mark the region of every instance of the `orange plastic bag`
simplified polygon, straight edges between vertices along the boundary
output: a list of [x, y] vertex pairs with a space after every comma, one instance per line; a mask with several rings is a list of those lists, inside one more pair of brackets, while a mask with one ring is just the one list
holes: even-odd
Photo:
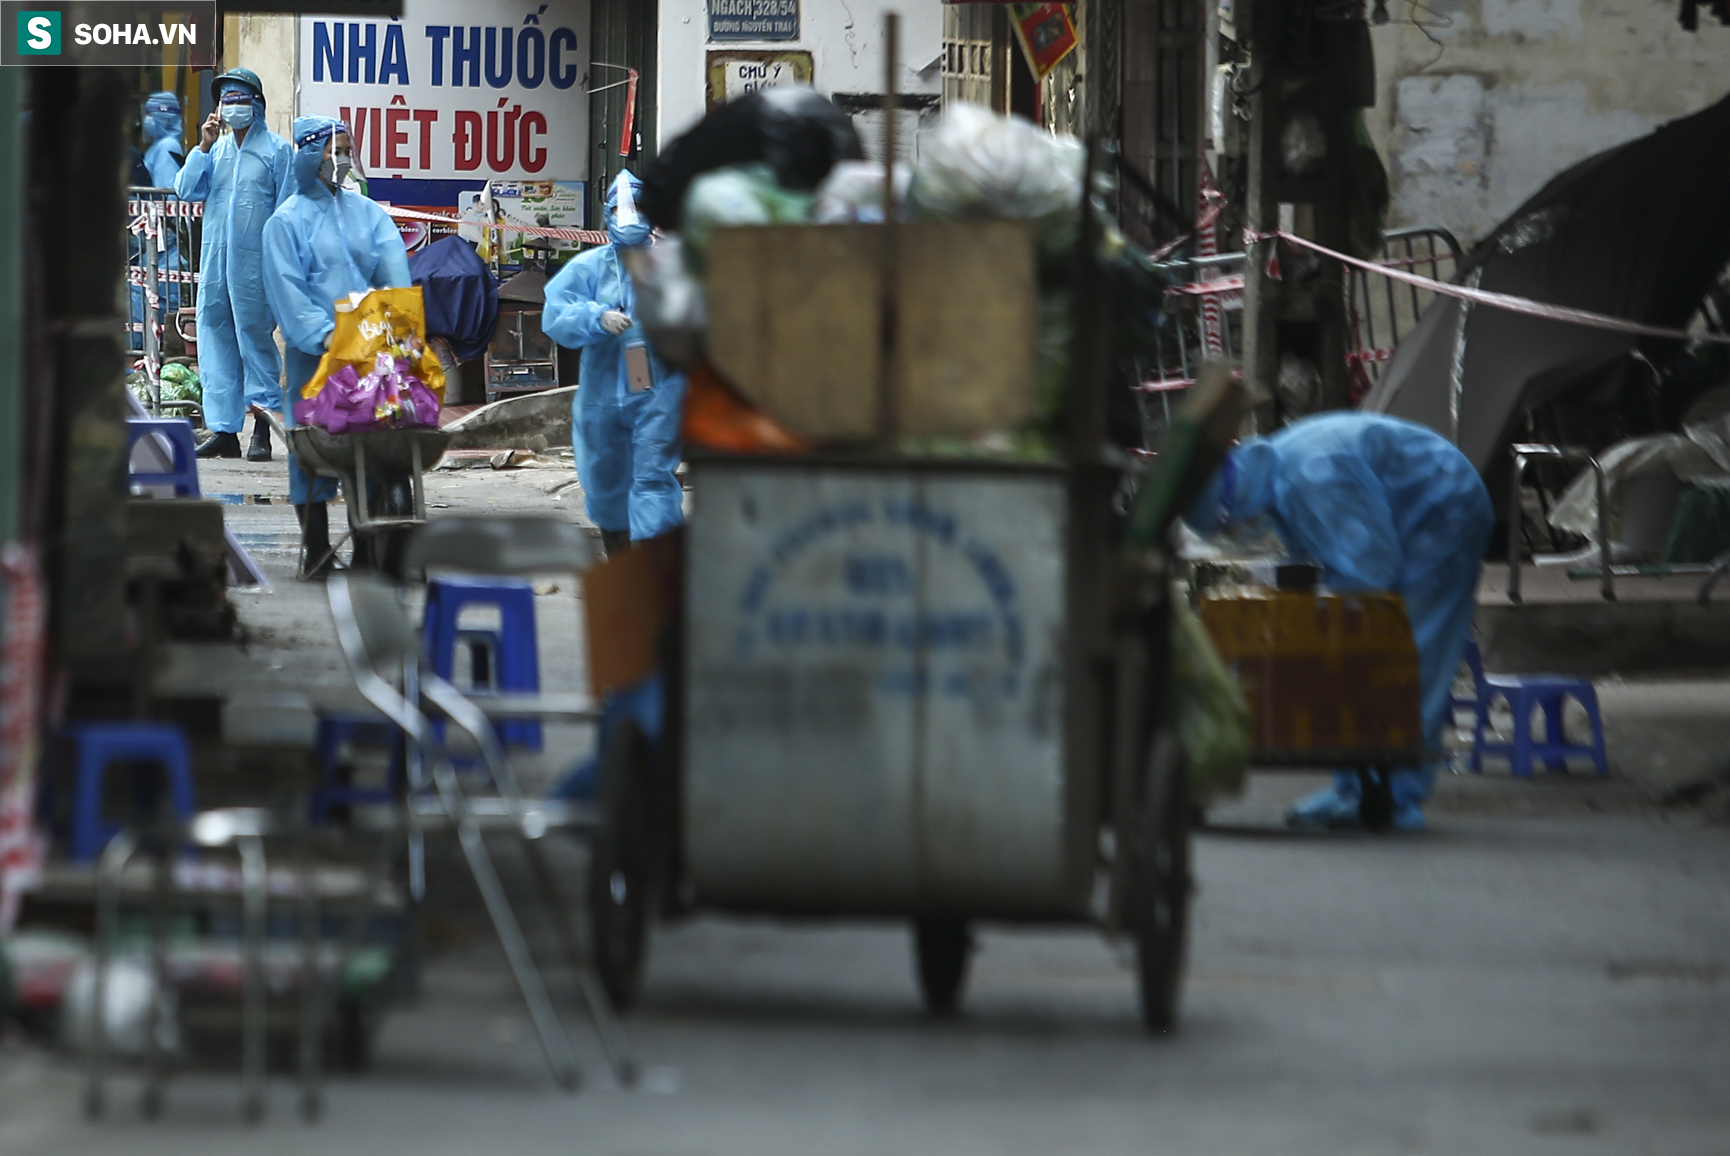
[[443, 405], [445, 380], [443, 368], [426, 341], [424, 297], [420, 287], [373, 289], [362, 295], [353, 295], [335, 304], [335, 331], [315, 373], [300, 392], [303, 401], [318, 397], [330, 375], [349, 365], [362, 375], [373, 370], [380, 354], [387, 354], [404, 363]]
[[688, 387], [681, 435], [686, 444], [735, 453], [802, 453], [810, 451], [810, 444], [752, 406], [704, 360], [688, 370]]

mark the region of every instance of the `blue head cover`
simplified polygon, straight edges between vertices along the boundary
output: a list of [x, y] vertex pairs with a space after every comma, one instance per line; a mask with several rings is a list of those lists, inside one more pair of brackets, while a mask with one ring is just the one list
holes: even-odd
[[642, 182], [627, 169], [621, 171], [610, 188], [605, 204], [605, 224], [610, 239], [616, 244], [628, 247], [642, 245], [648, 241], [652, 227], [636, 207], [641, 195]]
[[151, 143], [164, 138], [179, 139], [183, 130], [180, 100], [174, 92], [160, 91], [147, 96], [143, 106], [142, 123], [145, 136]]
[[211, 84], [212, 95], [219, 107], [225, 94], [237, 92], [250, 96], [253, 113], [250, 124], [263, 124], [266, 109], [261, 80], [251, 69], [235, 68], [214, 79]]
[[1185, 520], [1200, 534], [1222, 533], [1265, 512], [1271, 499], [1272, 480], [1278, 461], [1278, 455], [1265, 439], [1254, 438], [1241, 443], [1228, 455], [1185, 515]]
[[313, 115], [296, 118], [293, 124], [295, 152], [292, 168], [297, 190], [304, 194], [317, 196], [321, 190], [329, 191], [318, 176], [327, 142], [336, 134], [350, 132], [345, 122], [329, 116]]
[[262, 81], [254, 71], [246, 68], [234, 68], [214, 78], [211, 83], [211, 93], [213, 100], [219, 103], [223, 94], [230, 91], [243, 91], [253, 96], [256, 110], [261, 117], [265, 109]]

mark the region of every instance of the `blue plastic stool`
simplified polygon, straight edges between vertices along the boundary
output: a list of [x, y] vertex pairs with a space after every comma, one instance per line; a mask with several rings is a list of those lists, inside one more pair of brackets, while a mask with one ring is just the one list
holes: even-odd
[[[152, 722], [104, 722], [77, 724], [67, 730], [76, 747], [76, 793], [74, 801], [71, 857], [76, 862], [94, 861], [120, 828], [103, 822], [101, 815], [105, 776], [109, 767], [118, 762], [153, 763], [163, 768], [175, 817], [183, 823], [191, 820], [195, 809], [190, 753], [183, 732], [172, 724]], [[146, 813], [150, 810], [150, 784], [144, 775], [137, 776], [137, 812]]]
[[[1471, 770], [1481, 774], [1483, 755], [1506, 757], [1515, 778], [1531, 778], [1534, 759], [1541, 759], [1550, 771], [1566, 771], [1568, 756], [1590, 756], [1599, 776], [1609, 775], [1601, 716], [1594, 688], [1588, 680], [1545, 674], [1525, 675], [1485, 674], [1478, 645], [1469, 639], [1466, 652], [1476, 688], [1476, 717]], [[1563, 706], [1570, 696], [1580, 702], [1587, 712], [1593, 735], [1590, 745], [1568, 743], [1563, 729]], [[1486, 741], [1485, 735], [1490, 707], [1497, 698], [1505, 699], [1514, 715], [1514, 742]], [[1531, 716], [1535, 707], [1544, 710], [1545, 732], [1542, 742], [1532, 739]]]
[[168, 443], [174, 460], [172, 469], [167, 472], [132, 471], [129, 477], [130, 485], [173, 485], [176, 496], [197, 498], [201, 496], [192, 426], [185, 418], [128, 418], [127, 423], [127, 459], [130, 464], [133, 449], [140, 440], [152, 434], [161, 434]]
[[[398, 797], [406, 774], [406, 753], [399, 728], [384, 720], [337, 716], [319, 718], [316, 742], [316, 749], [322, 772], [322, 785], [311, 793], [309, 800], [310, 821], [318, 825], [326, 821], [331, 807], [341, 805], [390, 803]], [[390, 751], [386, 785], [383, 789], [346, 786], [336, 782], [338, 758], [343, 744], [388, 747]]]
[[[480, 577], [442, 577], [428, 581], [423, 627], [423, 650], [435, 673], [448, 680], [453, 677], [457, 645], [464, 644], [481, 647], [487, 658], [484, 683], [478, 679], [472, 693], [494, 692], [539, 693], [538, 659], [533, 586], [523, 580]], [[542, 723], [534, 720], [508, 720], [495, 724], [501, 743], [535, 751], [542, 748]], [[457, 624], [463, 610], [470, 606], [494, 606], [501, 616], [498, 630], [459, 629]]]

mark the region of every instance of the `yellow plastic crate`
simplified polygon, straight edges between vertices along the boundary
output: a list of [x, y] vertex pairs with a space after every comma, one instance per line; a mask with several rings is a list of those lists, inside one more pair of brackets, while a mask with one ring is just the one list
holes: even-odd
[[1200, 617], [1221, 656], [1237, 676], [1250, 707], [1257, 749], [1282, 755], [1415, 751], [1422, 746], [1418, 655], [1402, 599], [1393, 593], [1321, 594], [1253, 588], [1210, 593], [1201, 600]]

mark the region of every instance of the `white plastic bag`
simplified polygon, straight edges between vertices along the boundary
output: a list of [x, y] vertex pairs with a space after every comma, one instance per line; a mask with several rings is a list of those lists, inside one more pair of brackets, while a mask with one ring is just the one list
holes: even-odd
[[[881, 223], [884, 219], [883, 202], [884, 172], [882, 164], [868, 161], [846, 161], [837, 164], [819, 188], [813, 218], [818, 224]], [[896, 204], [905, 207], [913, 174], [904, 164], [895, 168]]]
[[1051, 235], [1073, 221], [1079, 208], [1085, 149], [1074, 137], [1053, 135], [1022, 119], [999, 116], [978, 105], [960, 103], [948, 110], [935, 129], [921, 141], [920, 159], [913, 176], [909, 197], [914, 216], [948, 220], [990, 218], [1039, 220], [1046, 224], [1041, 230], [1042, 241], [1059, 240]]
[[[150, 1006], [155, 988], [151, 972], [139, 962], [118, 958], [109, 964], [104, 993], [105, 1046], [109, 1054], [121, 1057], [138, 1057], [145, 1054]], [[63, 1044], [76, 1051], [84, 1051], [90, 1045], [94, 1020], [95, 968], [93, 960], [80, 960], [68, 980], [62, 1002], [60, 1027]], [[166, 1054], [177, 1054], [180, 1042], [176, 998], [172, 989], [163, 993], [157, 1025], [157, 1040]]]

